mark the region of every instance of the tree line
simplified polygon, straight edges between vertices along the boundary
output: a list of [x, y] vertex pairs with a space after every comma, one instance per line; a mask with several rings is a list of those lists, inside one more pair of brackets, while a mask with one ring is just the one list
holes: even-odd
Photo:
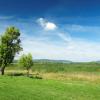
[[[19, 52], [23, 50], [22, 46], [21, 45], [21, 41], [20, 37], [21, 33], [20, 33], [19, 29], [18, 29], [15, 27], [8, 27], [4, 33], [0, 36], [0, 69], [1, 75], [4, 75], [5, 69], [8, 65], [12, 63], [17, 53], [18, 55], [19, 53]], [[25, 54], [20, 57], [19, 62], [20, 65], [26, 68], [27, 72], [27, 76], [29, 76], [29, 70], [33, 64], [33, 61], [32, 56], [30, 53], [26, 55]]]

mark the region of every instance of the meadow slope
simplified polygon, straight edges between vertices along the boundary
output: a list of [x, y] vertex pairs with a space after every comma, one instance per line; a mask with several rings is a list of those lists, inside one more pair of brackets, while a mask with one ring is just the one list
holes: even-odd
[[100, 100], [100, 84], [95, 82], [93, 83], [92, 83], [88, 81], [79, 81], [73, 80], [67, 81], [69, 80], [63, 81], [52, 80], [38, 79], [34, 79], [25, 77], [5, 76], [0, 76], [0, 100]]

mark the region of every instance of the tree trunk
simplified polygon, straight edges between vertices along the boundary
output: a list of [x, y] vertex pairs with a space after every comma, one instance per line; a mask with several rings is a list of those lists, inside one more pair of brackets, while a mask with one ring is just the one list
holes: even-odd
[[29, 69], [27, 69], [27, 77], [29, 77]]
[[1, 69], [1, 75], [4, 75], [5, 66], [2, 66]]

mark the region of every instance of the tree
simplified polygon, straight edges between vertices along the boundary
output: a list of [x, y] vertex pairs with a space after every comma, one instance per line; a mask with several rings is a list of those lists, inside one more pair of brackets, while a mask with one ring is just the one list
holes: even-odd
[[30, 53], [26, 55], [25, 54], [20, 57], [19, 61], [19, 65], [21, 65], [21, 66], [26, 68], [27, 72], [27, 76], [29, 76], [29, 71], [32, 66], [33, 66], [33, 62], [32, 55]]
[[3, 35], [1, 35], [0, 40], [0, 61], [1, 75], [4, 75], [5, 66], [6, 67], [11, 63], [13, 62], [15, 55], [19, 53], [20, 50], [21, 52], [22, 48], [20, 44], [21, 42], [20, 38], [20, 34], [19, 30], [14, 27], [8, 27]]

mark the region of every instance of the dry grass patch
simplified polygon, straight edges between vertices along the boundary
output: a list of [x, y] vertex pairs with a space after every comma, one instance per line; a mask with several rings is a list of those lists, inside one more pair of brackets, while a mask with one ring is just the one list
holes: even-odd
[[42, 73], [43, 78], [46, 79], [50, 79], [63, 80], [81, 80], [94, 81], [94, 82], [100, 80], [100, 75], [98, 75], [91, 73]]

